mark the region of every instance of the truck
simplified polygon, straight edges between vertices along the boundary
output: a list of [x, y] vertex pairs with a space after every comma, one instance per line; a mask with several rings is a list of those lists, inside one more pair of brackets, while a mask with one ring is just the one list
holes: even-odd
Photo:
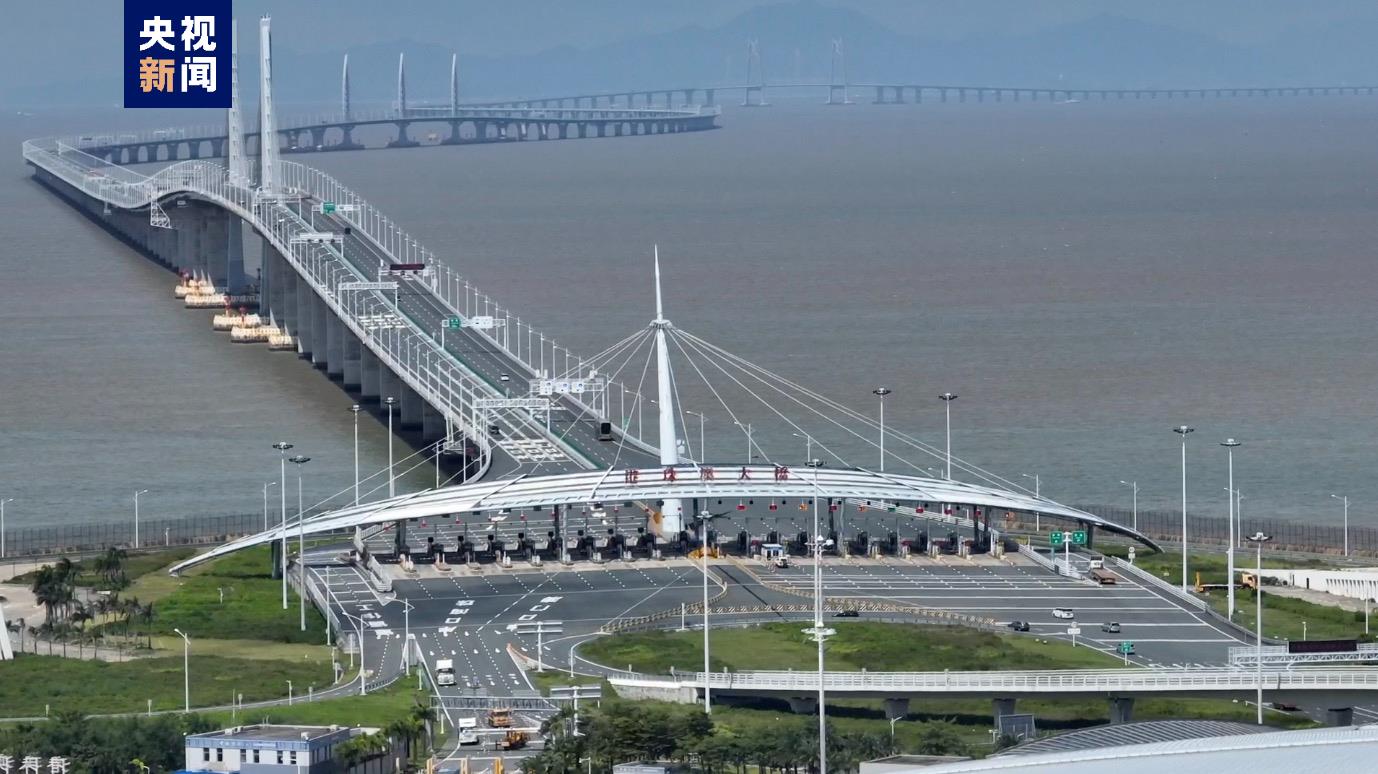
[[1094, 568], [1089, 571], [1088, 576], [1090, 579], [1102, 585], [1114, 585], [1117, 581], [1117, 577], [1112, 573], [1102, 568]]
[[453, 686], [457, 683], [452, 659], [438, 659], [436, 662], [436, 681], [438, 686]]
[[487, 721], [489, 726], [495, 728], [510, 728], [512, 724], [511, 708], [495, 708], [489, 710], [487, 714]]
[[499, 748], [502, 750], [510, 750], [519, 749], [525, 746], [527, 741], [527, 737], [525, 733], [521, 731], [508, 731], [499, 742]]
[[465, 717], [457, 719], [456, 725], [458, 743], [461, 745], [469, 745], [478, 744], [480, 740], [477, 733], [478, 721], [476, 717]]

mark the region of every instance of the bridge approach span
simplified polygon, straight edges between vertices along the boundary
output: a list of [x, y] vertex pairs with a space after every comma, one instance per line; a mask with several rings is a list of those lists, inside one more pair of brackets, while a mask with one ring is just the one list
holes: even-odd
[[[578, 506], [594, 503], [655, 502], [673, 500], [696, 501], [709, 510], [734, 509], [739, 502], [754, 498], [841, 500], [912, 503], [915, 516], [930, 504], [968, 505], [984, 509], [1042, 513], [1046, 517], [1058, 517], [1130, 537], [1156, 548], [1152, 540], [1133, 529], [1044, 498], [956, 481], [876, 472], [859, 469], [806, 469], [799, 471], [771, 466], [690, 466], [612, 469], [477, 482], [407, 495], [342, 509], [307, 519], [299, 529], [309, 534], [453, 514], [530, 510], [535, 508]], [[196, 565], [236, 551], [298, 535], [298, 525], [288, 525], [285, 536], [282, 526], [223, 545], [172, 567], [174, 574]]]
[[[1252, 669], [1125, 669], [1083, 670], [896, 672], [825, 672], [824, 685], [829, 697], [876, 698], [936, 696], [1038, 697], [1043, 696], [1146, 696], [1168, 694], [1192, 696], [1251, 695], [1258, 689], [1259, 677]], [[1262, 672], [1263, 690], [1274, 692], [1325, 694], [1378, 691], [1378, 667], [1272, 670]], [[714, 695], [805, 696], [818, 691], [818, 673], [807, 671], [709, 672], [706, 682]], [[703, 673], [681, 673], [671, 676], [618, 672], [609, 674], [609, 682], [617, 688], [663, 691], [666, 696], [702, 689], [706, 679]]]

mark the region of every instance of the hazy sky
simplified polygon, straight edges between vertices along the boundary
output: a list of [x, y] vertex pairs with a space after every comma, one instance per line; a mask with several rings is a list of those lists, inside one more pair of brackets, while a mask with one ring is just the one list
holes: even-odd
[[[571, 3], [546, 0], [236, 0], [236, 14], [243, 22], [266, 13], [273, 15], [280, 53], [302, 57], [382, 43], [402, 51], [427, 46], [459, 51], [462, 57], [507, 57], [566, 47], [584, 49], [696, 25], [712, 29], [755, 7], [771, 4], [754, 0], [579, 0]], [[1005, 36], [1032, 33], [1106, 14], [1167, 27], [1228, 44], [1250, 46], [1279, 38], [1316, 33], [1320, 51], [1366, 49], [1363, 36], [1332, 45], [1325, 42], [1347, 30], [1378, 29], [1378, 3], [1368, 0], [828, 0], [824, 4], [856, 10], [899, 34], [918, 39], [989, 43]], [[109, 78], [115, 95], [120, 49], [121, 0], [9, 0], [5, 25], [0, 25], [0, 96], [23, 94], [22, 102], [65, 103], [63, 92], [72, 91], [72, 102], [89, 101], [90, 84]]]
[[[314, 28], [311, 36], [294, 36], [290, 45], [305, 52], [404, 39], [455, 47], [475, 55], [528, 53], [562, 45], [586, 47], [689, 25], [715, 26], [752, 7], [769, 4], [753, 0], [581, 0], [572, 3], [553, 0], [393, 0], [384, 3], [377, 0], [236, 0], [236, 15], [243, 19], [269, 13], [294, 29]], [[827, 4], [857, 9], [903, 33], [923, 37], [961, 38], [992, 33], [1025, 32], [1108, 13], [1173, 26], [1232, 42], [1256, 42], [1290, 29], [1327, 26], [1337, 21], [1378, 16], [1372, 0], [959, 0], [832, 0]], [[123, 5], [119, 0], [12, 0], [6, 3], [6, 23], [0, 29], [0, 80], [21, 78], [40, 63], [60, 79], [62, 71], [80, 71], [87, 62], [118, 57], [118, 27]]]

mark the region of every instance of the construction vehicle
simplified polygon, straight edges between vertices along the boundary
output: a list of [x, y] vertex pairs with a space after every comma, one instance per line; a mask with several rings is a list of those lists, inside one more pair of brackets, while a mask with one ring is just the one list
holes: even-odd
[[512, 712], [510, 708], [495, 708], [489, 710], [487, 714], [487, 721], [489, 726], [493, 728], [510, 728], [512, 724]]
[[524, 732], [512, 730], [506, 733], [499, 742], [499, 749], [504, 750], [512, 750], [519, 749], [525, 746], [527, 742], [527, 736]]

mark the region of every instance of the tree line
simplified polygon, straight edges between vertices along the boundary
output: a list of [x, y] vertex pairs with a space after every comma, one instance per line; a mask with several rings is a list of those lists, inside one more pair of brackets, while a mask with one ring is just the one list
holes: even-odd
[[[746, 772], [749, 766], [760, 772], [816, 772], [818, 744], [817, 722], [810, 716], [787, 716], [748, 732], [716, 723], [697, 706], [604, 700], [601, 707], [581, 708], [576, 724], [573, 708], [564, 707], [541, 727], [547, 741], [544, 751], [524, 760], [523, 769], [529, 774], [560, 774], [589, 771], [611, 771], [614, 765], [634, 761], [666, 761], [687, 764], [702, 772]], [[858, 771], [860, 762], [894, 754], [897, 748], [888, 732], [838, 732], [830, 728], [827, 741], [830, 772]], [[947, 722], [925, 722], [917, 748], [911, 751], [928, 754], [965, 754], [966, 748], [955, 725]]]

